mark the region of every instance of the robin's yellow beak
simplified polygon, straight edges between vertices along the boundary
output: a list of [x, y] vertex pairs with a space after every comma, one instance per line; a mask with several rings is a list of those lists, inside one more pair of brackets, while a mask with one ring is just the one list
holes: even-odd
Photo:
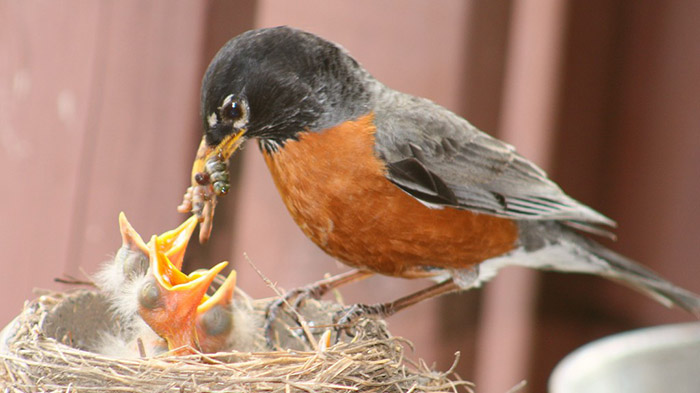
[[204, 185], [211, 183], [216, 195], [225, 195], [228, 191], [230, 187], [228, 175], [228, 160], [244, 141], [243, 136], [247, 129], [243, 129], [225, 137], [218, 145], [213, 147], [208, 145], [205, 137], [203, 137], [196, 155], [192, 170], [192, 186]]
[[208, 241], [212, 228], [217, 196], [226, 194], [230, 188], [230, 178], [228, 166], [228, 160], [245, 140], [246, 129], [241, 129], [227, 136], [216, 146], [211, 146], [206, 143], [206, 137], [203, 137], [197, 152], [193, 165], [191, 175], [191, 185], [183, 197], [183, 201], [177, 210], [184, 213], [191, 212], [198, 217], [201, 223], [199, 239], [201, 244]]

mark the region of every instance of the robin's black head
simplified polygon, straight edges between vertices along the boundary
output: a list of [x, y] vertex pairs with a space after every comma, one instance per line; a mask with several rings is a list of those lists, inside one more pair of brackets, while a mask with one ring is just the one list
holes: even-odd
[[261, 138], [267, 148], [274, 149], [303, 131], [319, 131], [368, 112], [369, 102], [368, 86], [373, 80], [342, 48], [312, 34], [286, 27], [278, 27], [249, 31], [230, 40], [217, 54], [207, 69], [202, 85], [201, 112], [205, 133], [205, 143], [211, 147], [218, 146], [230, 135], [241, 133], [241, 139]]

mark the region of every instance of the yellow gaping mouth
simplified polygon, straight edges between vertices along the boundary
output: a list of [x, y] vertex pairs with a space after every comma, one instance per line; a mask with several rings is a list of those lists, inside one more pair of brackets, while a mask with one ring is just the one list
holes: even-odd
[[151, 239], [147, 244], [128, 221], [124, 212], [120, 212], [119, 217], [119, 224], [122, 237], [122, 247], [132, 251], [139, 251], [147, 258], [150, 253], [149, 249], [155, 242], [154, 238], [158, 238], [158, 251], [164, 254], [178, 269], [182, 268], [184, 254], [190, 238], [195, 229], [198, 222], [198, 217], [192, 216], [175, 229], [167, 231], [157, 236]]
[[155, 293], [156, 299], [150, 303], [159, 305], [159, 307], [151, 307], [145, 306], [140, 309], [140, 315], [153, 330], [167, 341], [169, 349], [181, 354], [191, 353], [191, 349], [200, 349], [196, 324], [199, 316], [207, 311], [216, 304], [229, 305], [235, 288], [236, 274], [233, 270], [219, 289], [210, 297], [205, 294], [215, 278], [229, 262], [222, 262], [208, 270], [202, 271], [196, 271], [188, 275], [184, 274], [177, 266], [173, 265], [163, 250], [166, 248], [160, 237], [154, 236], [149, 242], [150, 272], [155, 280], [154, 284], [158, 288]]
[[217, 304], [230, 304], [232, 300], [235, 288], [237, 275], [235, 270], [231, 270], [231, 271], [224, 282], [211, 297], [205, 295], [197, 309], [197, 314], [202, 315]]
[[150, 246], [150, 255], [152, 271], [155, 278], [160, 285], [167, 290], [172, 291], [192, 291], [192, 298], [197, 300], [190, 302], [199, 305], [207, 289], [218, 273], [229, 264], [226, 262], [222, 262], [203, 273], [199, 272], [194, 273], [188, 276], [181, 271], [178, 267], [174, 265], [162, 250], [164, 248], [160, 239], [154, 236], [149, 244], [154, 244]]
[[190, 238], [196, 227], [199, 219], [193, 215], [175, 229], [165, 232], [157, 237], [158, 239], [158, 251], [163, 252], [177, 269], [182, 269], [185, 251]]

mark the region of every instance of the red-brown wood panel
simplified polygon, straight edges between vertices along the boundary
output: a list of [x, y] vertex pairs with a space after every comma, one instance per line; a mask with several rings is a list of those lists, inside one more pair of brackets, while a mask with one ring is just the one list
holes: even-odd
[[[596, 1], [570, 3], [567, 17], [569, 26], [566, 32], [562, 87], [559, 97], [559, 110], [555, 140], [553, 177], [571, 195], [604, 213], [617, 218], [606, 203], [610, 190], [608, 186], [610, 167], [610, 137], [616, 133], [611, 124], [616, 108], [616, 98], [619, 88], [619, 61], [623, 47], [621, 33], [625, 28], [622, 2]], [[601, 285], [616, 286], [599, 278], [551, 273], [541, 274], [541, 286], [538, 316], [538, 327], [532, 344], [539, 349], [532, 359], [530, 382], [531, 391], [544, 391], [551, 370], [561, 358], [586, 342], [603, 335], [631, 328], [630, 324], [602, 310], [595, 297]]]
[[[230, 167], [232, 184], [232, 190], [222, 203], [218, 204], [214, 221], [215, 233], [204, 246], [195, 241], [189, 244], [184, 267], [189, 271], [199, 268], [208, 268], [221, 261], [230, 260], [234, 254], [232, 242], [234, 230], [238, 216], [244, 209], [237, 209], [238, 205], [237, 201], [239, 193], [239, 175], [242, 155], [236, 155], [231, 160]], [[209, 0], [207, 6], [204, 24], [206, 26], [202, 46], [198, 53], [191, 54], [199, 58], [200, 65], [198, 75], [199, 81], [209, 63], [218, 50], [231, 38], [243, 32], [253, 28], [257, 4], [256, 0]], [[193, 118], [191, 137], [191, 151], [182, 158], [185, 162], [191, 163], [202, 136], [202, 121], [198, 115]], [[199, 98], [199, 91], [195, 96]]]
[[[558, 95], [561, 88], [560, 76], [563, 54], [563, 34], [566, 24], [566, 2], [561, 0], [535, 1], [514, 4], [506, 64], [499, 136], [516, 147], [520, 153], [548, 171], [552, 166], [552, 139], [556, 132], [555, 125]], [[509, 391], [521, 381], [527, 378], [530, 368], [529, 362], [536, 350], [532, 339], [537, 327], [535, 296], [539, 278], [536, 272], [520, 268], [505, 269], [485, 288], [483, 310], [477, 345], [475, 372], [475, 383], [486, 392]]]
[[[472, 119], [476, 125], [516, 143], [519, 150], [548, 167], [567, 192], [619, 221], [616, 249], [648, 265], [679, 284], [700, 293], [700, 214], [696, 197], [700, 192], [700, 110], [700, 49], [698, 45], [700, 2], [553, 2], [566, 10], [538, 9], [535, 2], [445, 0], [437, 2], [418, 0], [331, 2], [321, 0], [171, 1], [34, 1], [0, 0], [0, 173], [4, 179], [0, 202], [1, 294], [0, 325], [17, 313], [33, 287], [67, 288], [53, 283], [53, 277], [91, 272], [120, 245], [116, 216], [122, 209], [145, 237], [173, 226], [185, 218], [174, 211], [188, 182], [190, 167], [201, 132], [199, 113], [199, 84], [206, 65], [225, 40], [249, 28], [285, 24], [308, 30], [342, 44], [378, 78], [393, 88], [429, 98]], [[418, 355], [447, 369], [455, 351], [462, 351], [461, 376], [478, 379], [482, 389], [506, 390], [520, 378], [530, 380], [529, 391], [543, 391], [552, 366], [569, 351], [597, 337], [638, 326], [692, 319], [678, 310], [669, 310], [627, 289], [593, 278], [544, 274], [538, 303], [531, 303], [532, 281], [502, 277], [486, 291], [452, 296], [411, 308], [388, 320], [392, 331], [416, 342]], [[244, 251], [269, 278], [288, 289], [346, 269], [322, 253], [305, 238], [287, 214], [255, 146], [251, 144], [232, 162], [235, 188], [218, 206], [214, 236], [208, 245], [192, 245], [186, 261], [188, 268], [205, 267], [228, 258], [239, 271], [239, 286], [258, 297], [272, 294], [243, 258]], [[377, 277], [342, 290], [348, 301], [378, 302], [390, 300], [429, 283]], [[522, 304], [519, 314], [506, 312], [514, 304]]]
[[[648, 2], [631, 7], [624, 63], [626, 71], [620, 74], [619, 112], [613, 123], [620, 133], [612, 140], [614, 160], [610, 170], [615, 183], [610, 199], [611, 210], [620, 222], [620, 251], [652, 267], [664, 276], [686, 288], [700, 292], [700, 213], [697, 197], [700, 193], [700, 84], [700, 48], [695, 38], [700, 36], [700, 26], [696, 22], [700, 16], [700, 2]], [[629, 306], [629, 315], [646, 324], [650, 324], [690, 319], [676, 310], [659, 309], [643, 298], [636, 298]]]
[[[573, 2], [569, 15], [570, 27], [568, 34], [565, 90], [562, 94], [555, 177], [565, 189], [618, 221], [618, 241], [605, 243], [614, 249], [652, 268], [673, 282], [700, 294], [700, 243], [700, 223], [697, 196], [700, 191], [700, 177], [696, 174], [700, 165], [700, 73], [700, 49], [695, 39], [700, 33], [696, 20], [700, 15], [700, 7], [694, 2], [611, 2], [601, 1]], [[599, 278], [547, 274], [543, 281], [540, 315], [541, 325], [534, 344], [541, 349], [533, 360], [532, 391], [542, 391], [553, 366], [571, 350], [599, 337], [642, 326], [696, 320], [678, 308], [668, 309], [634, 291]]]
[[0, 4], [0, 136], [0, 165], [4, 182], [0, 208], [3, 224], [0, 228], [0, 246], [3, 250], [1, 263], [4, 272], [0, 277], [3, 299], [0, 306], [0, 323], [6, 322], [20, 311], [23, 301], [32, 297], [31, 288], [52, 286], [52, 279], [63, 274], [69, 249], [75, 202], [80, 182], [76, 175], [80, 167], [89, 104], [88, 100], [95, 75], [97, 32], [102, 13], [99, 3], [82, 3], [83, 18], [75, 18], [73, 10], [56, 3], [5, 1]]
[[189, 159], [193, 154], [192, 139], [188, 137], [198, 110], [198, 86], [201, 76], [199, 55], [202, 39], [205, 3], [181, 1], [65, 2], [37, 2], [5, 1], [0, 3], [2, 67], [0, 127], [3, 153], [0, 158], [5, 187], [2, 198], [2, 265], [7, 273], [0, 278], [4, 298], [0, 320], [6, 321], [19, 311], [23, 300], [31, 297], [32, 287], [56, 287], [52, 278], [67, 275], [80, 276], [82, 271], [90, 273], [120, 245], [116, 214], [123, 209], [144, 237], [171, 227], [183, 218], [174, 211], [188, 180]]
[[81, 185], [73, 209], [74, 216], [72, 248], [66, 270], [74, 273], [78, 266], [104, 258], [104, 250], [119, 244], [114, 218], [120, 210], [125, 211], [135, 227], [145, 236], [173, 227], [183, 218], [171, 210], [180, 202], [182, 191], [186, 185], [192, 152], [189, 135], [198, 110], [198, 91], [200, 76], [200, 60], [197, 55], [202, 44], [204, 4], [162, 1], [146, 3], [135, 1], [110, 3], [111, 8], [103, 26], [102, 41], [96, 58], [104, 60], [104, 67], [93, 86], [94, 92], [90, 99], [94, 109], [85, 130], [89, 144], [84, 149], [79, 176]]

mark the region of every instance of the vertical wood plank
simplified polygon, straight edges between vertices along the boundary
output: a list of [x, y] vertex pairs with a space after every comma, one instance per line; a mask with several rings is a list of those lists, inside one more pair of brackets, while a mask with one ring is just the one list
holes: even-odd
[[199, 56], [202, 39], [202, 14], [206, 3], [180, 1], [60, 2], [0, 2], [3, 30], [2, 57], [8, 59], [0, 73], [2, 83], [0, 125], [3, 153], [0, 158], [3, 176], [15, 192], [3, 192], [1, 207], [5, 224], [2, 229], [3, 266], [8, 266], [10, 273], [2, 275], [1, 284], [6, 297], [2, 304], [2, 321], [17, 313], [23, 300], [31, 297], [32, 287], [55, 287], [51, 279], [65, 274], [80, 277], [82, 271], [90, 273], [120, 245], [117, 221], [118, 211], [124, 210], [144, 237], [171, 227], [183, 218], [174, 211], [187, 182], [192, 147], [185, 141], [198, 111]]
[[[700, 176], [696, 176], [700, 163], [700, 105], [700, 75], [697, 71], [700, 64], [700, 48], [694, 39], [700, 32], [700, 27], [694, 22], [700, 15], [700, 4], [693, 2], [644, 3], [631, 7], [628, 49], [624, 58], [625, 72], [621, 74], [621, 86], [619, 111], [614, 124], [620, 131], [617, 138], [612, 139], [614, 163], [611, 169], [611, 209], [620, 223], [620, 251], [643, 262], [679, 285], [699, 293], [700, 256], [700, 211], [697, 207], [697, 196], [700, 191]], [[618, 299], [624, 299], [620, 304], [631, 317], [646, 324], [693, 319], [677, 310], [668, 310], [624, 290]]]
[[[572, 7], [565, 93], [562, 97], [557, 178], [566, 189], [618, 221], [618, 241], [606, 243], [612, 248], [645, 264], [673, 282], [697, 293], [700, 289], [696, 278], [699, 272], [697, 239], [700, 234], [697, 204], [692, 196], [698, 194], [698, 176], [685, 175], [699, 166], [700, 140], [696, 131], [700, 126], [700, 116], [695, 108], [700, 100], [700, 82], [696, 70], [700, 64], [700, 50], [692, 37], [698, 34], [696, 21], [700, 13], [700, 8], [695, 4], [680, 2], [646, 2], [614, 3], [603, 1], [576, 2]], [[598, 278], [552, 275], [545, 276], [541, 317], [543, 321], [535, 345], [542, 349], [534, 360], [533, 390], [544, 389], [549, 372], [559, 359], [572, 350], [596, 338], [634, 328], [656, 324], [696, 320], [679, 309], [668, 309], [635, 291]]]
[[[565, 35], [566, 44], [561, 93], [559, 97], [559, 111], [554, 142], [555, 146], [551, 175], [569, 195], [616, 219], [606, 203], [611, 190], [607, 178], [610, 172], [610, 142], [617, 131], [612, 123], [616, 110], [620, 71], [619, 60], [624, 50], [623, 33], [627, 27], [623, 3], [600, 0], [571, 3], [568, 12], [569, 23]], [[533, 391], [545, 391], [550, 372], [563, 357], [585, 343], [608, 334], [632, 328], [633, 324], [622, 313], [603, 309], [596, 301], [596, 294], [601, 286], [619, 286], [604, 279], [589, 276], [546, 273], [541, 275], [539, 309], [537, 313], [538, 325], [532, 344], [539, 350], [533, 354], [531, 371], [528, 383]], [[610, 244], [616, 250], [618, 245]]]
[[[559, 83], [566, 4], [560, 0], [552, 0], [544, 3], [537, 1], [524, 1], [516, 3], [513, 8], [511, 34], [506, 74], [500, 137], [516, 146], [519, 152], [544, 168], [550, 165], [551, 145]], [[477, 352], [475, 378], [478, 388], [487, 391], [508, 391], [528, 375], [532, 350], [531, 342], [535, 326], [534, 314], [537, 279], [535, 272], [522, 269], [504, 269], [486, 288]]]
[[[184, 266], [186, 272], [201, 268], [209, 268], [220, 261], [231, 260], [231, 256], [236, 254], [233, 243], [236, 224], [240, 212], [237, 208], [240, 187], [241, 155], [235, 155], [230, 161], [231, 191], [217, 206], [214, 222], [213, 235], [207, 243], [202, 245], [197, 241], [193, 241], [189, 244]], [[196, 98], [199, 103], [201, 85], [200, 81], [211, 60], [218, 51], [228, 40], [241, 33], [253, 28], [257, 4], [256, 0], [209, 0], [204, 21], [205, 28], [202, 47], [199, 52], [199, 61]], [[196, 115], [193, 119], [189, 141], [190, 151], [182, 157], [183, 162], [192, 163], [204, 130], [198, 107]], [[240, 268], [233, 263], [227, 267], [227, 271], [233, 268]]]
[[0, 304], [0, 325], [21, 311], [23, 301], [32, 297], [32, 287], [54, 287], [51, 279], [63, 273], [69, 246], [72, 206], [80, 180], [74, 176], [80, 164], [80, 154], [85, 134], [86, 113], [90, 105], [87, 100], [94, 71], [97, 35], [102, 14], [97, 3], [81, 2], [83, 18], [74, 18], [73, 11], [57, 3], [2, 1], [0, 5], [0, 123], [0, 170], [4, 185], [0, 200], [0, 216], [4, 222], [0, 229], [0, 247], [3, 251], [0, 262], [5, 273], [0, 276], [3, 300]]
[[203, 3], [157, 1], [151, 2], [128, 1], [106, 4], [108, 19], [101, 25], [103, 37], [96, 57], [103, 58], [104, 64], [93, 84], [86, 134], [86, 142], [78, 175], [80, 181], [73, 210], [74, 223], [71, 229], [72, 238], [66, 270], [75, 274], [80, 266], [94, 266], [94, 262], [104, 258], [106, 250], [116, 250], [120, 243], [115, 217], [122, 209], [145, 238], [175, 226], [183, 217], [174, 212], [186, 185], [190, 164], [186, 158], [191, 155], [188, 136], [192, 122], [198, 111], [198, 93], [200, 59], [196, 56], [202, 43]]
[[[502, 107], [504, 74], [506, 70], [506, 60], [510, 27], [510, 17], [512, 10], [512, 2], [504, 0], [470, 2], [466, 20], [466, 40], [463, 55], [459, 94], [461, 106], [459, 113], [480, 129], [494, 136], [498, 134]], [[440, 298], [439, 327], [438, 334], [440, 338], [438, 349], [441, 355], [439, 364], [448, 364], [453, 358], [455, 351], [460, 351], [460, 361], [455, 370], [461, 376], [473, 379], [476, 362], [476, 349], [478, 345], [479, 318], [484, 293], [481, 289]]]

